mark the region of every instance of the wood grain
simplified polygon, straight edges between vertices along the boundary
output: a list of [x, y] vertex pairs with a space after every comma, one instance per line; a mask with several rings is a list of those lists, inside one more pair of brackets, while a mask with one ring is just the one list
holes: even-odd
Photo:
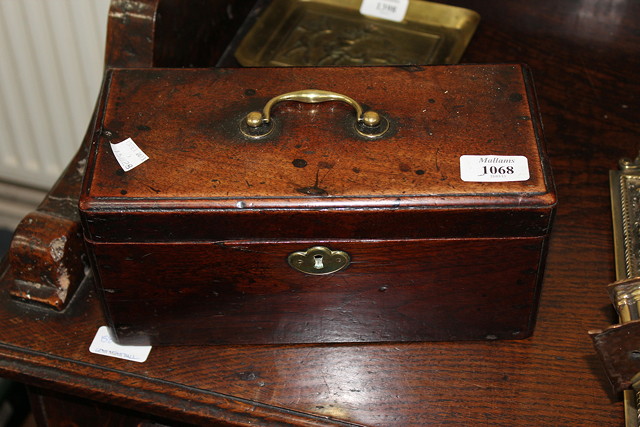
[[[494, 239], [427, 239], [371, 241], [281, 241], [160, 244], [98, 244], [90, 247], [95, 258], [100, 287], [107, 308], [108, 320], [123, 344], [264, 344], [444, 340], [467, 339], [481, 340], [524, 338], [531, 334], [535, 319], [539, 290], [538, 268], [544, 248], [544, 238], [511, 238]], [[319, 245], [347, 252], [351, 258], [350, 266], [340, 272], [325, 276], [309, 276], [294, 270], [286, 262], [288, 254]]]
[[[519, 64], [416, 67], [321, 67], [311, 73], [305, 68], [191, 69], [182, 70], [144, 69], [115, 70], [106, 76], [104, 105], [97, 114], [94, 149], [90, 155], [82, 205], [106, 212], [112, 204], [132, 211], [133, 205], [144, 207], [140, 197], [165, 210], [195, 200], [210, 209], [234, 207], [241, 200], [247, 209], [280, 208], [387, 207], [380, 199], [390, 199], [394, 207], [451, 206], [486, 204], [496, 206], [553, 204], [543, 137], [538, 131], [537, 109], [527, 70]], [[355, 111], [344, 103], [331, 102], [318, 104], [284, 102], [274, 105], [274, 131], [263, 139], [253, 140], [242, 135], [239, 124], [250, 111], [262, 109], [270, 98], [302, 88], [328, 90], [354, 97], [362, 104], [387, 116], [390, 123], [389, 133], [371, 141], [355, 133]], [[529, 180], [496, 183], [461, 181], [460, 177], [460, 154], [520, 155], [529, 159]], [[152, 160], [123, 174], [108, 146], [131, 137]], [[319, 194], [306, 194], [302, 189], [316, 186]], [[412, 199], [429, 196], [432, 202]]]
[[413, 343], [409, 344], [167, 347], [153, 349], [148, 361], [141, 365], [93, 355], [86, 350], [98, 326], [103, 322], [101, 307], [87, 282], [62, 314], [28, 307], [10, 299], [2, 281], [0, 305], [0, 369], [4, 375], [30, 383], [170, 419], [206, 425], [216, 422], [238, 425], [297, 425], [358, 424], [383, 426], [440, 425], [446, 424], [495, 426], [622, 425], [622, 405], [610, 389], [586, 331], [604, 327], [616, 321], [605, 289], [614, 279], [613, 250], [608, 195], [608, 170], [616, 167], [617, 158], [635, 156], [640, 148], [638, 112], [640, 89], [636, 76], [640, 66], [640, 4], [632, 0], [595, 2], [545, 0], [537, 2], [462, 0], [448, 3], [475, 9], [483, 19], [462, 61], [467, 62], [527, 62], [535, 79], [551, 165], [555, 174], [559, 203], [554, 230], [551, 239], [537, 325], [532, 338], [518, 341]]

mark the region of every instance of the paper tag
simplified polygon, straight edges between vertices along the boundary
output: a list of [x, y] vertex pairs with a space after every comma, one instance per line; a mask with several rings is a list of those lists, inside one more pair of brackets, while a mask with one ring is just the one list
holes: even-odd
[[136, 167], [145, 161], [149, 159], [149, 158], [135, 143], [131, 138], [129, 138], [117, 144], [110, 143], [113, 152], [119, 164], [125, 172], [130, 170]]
[[473, 182], [500, 182], [527, 181], [530, 177], [527, 158], [523, 156], [465, 155], [460, 157], [460, 173], [462, 181]]
[[361, 4], [360, 11], [361, 14], [365, 15], [393, 21], [400, 22], [404, 20], [409, 3], [409, 0], [363, 0]]
[[107, 326], [101, 326], [98, 330], [91, 344], [89, 349], [91, 353], [103, 355], [141, 363], [146, 361], [151, 350], [152, 346], [126, 346], [120, 345], [114, 342], [111, 337]]

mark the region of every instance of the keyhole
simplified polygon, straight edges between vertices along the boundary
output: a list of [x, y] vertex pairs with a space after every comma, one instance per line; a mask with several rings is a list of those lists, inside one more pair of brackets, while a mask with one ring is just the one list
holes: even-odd
[[319, 254], [318, 254], [314, 256], [314, 262], [315, 260], [314, 268], [316, 269], [320, 269], [324, 268], [323, 261], [323, 256]]

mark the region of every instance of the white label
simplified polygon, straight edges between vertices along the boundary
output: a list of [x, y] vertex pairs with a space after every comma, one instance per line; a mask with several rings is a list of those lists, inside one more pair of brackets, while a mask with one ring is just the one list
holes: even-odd
[[90, 352], [92, 353], [141, 363], [146, 361], [151, 350], [152, 346], [125, 346], [115, 343], [112, 339], [107, 326], [102, 326], [99, 329], [90, 346]]
[[149, 158], [135, 143], [131, 138], [129, 138], [117, 144], [110, 143], [111, 148], [118, 162], [124, 171], [126, 172], [134, 168], [149, 159]]
[[464, 155], [460, 157], [460, 173], [462, 181], [473, 182], [500, 182], [527, 181], [530, 177], [527, 158], [523, 156], [470, 155]]
[[409, 0], [363, 0], [361, 4], [360, 11], [361, 14], [398, 22], [403, 21], [409, 4]]

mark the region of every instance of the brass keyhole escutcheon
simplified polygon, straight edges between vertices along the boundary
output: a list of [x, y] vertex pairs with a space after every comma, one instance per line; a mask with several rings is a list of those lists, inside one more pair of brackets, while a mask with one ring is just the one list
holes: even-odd
[[326, 247], [320, 246], [316, 246], [303, 251], [293, 252], [288, 257], [288, 262], [291, 267], [303, 273], [313, 275], [324, 275], [334, 273], [344, 269], [350, 264], [350, 257], [346, 252], [340, 251], [333, 251]]

